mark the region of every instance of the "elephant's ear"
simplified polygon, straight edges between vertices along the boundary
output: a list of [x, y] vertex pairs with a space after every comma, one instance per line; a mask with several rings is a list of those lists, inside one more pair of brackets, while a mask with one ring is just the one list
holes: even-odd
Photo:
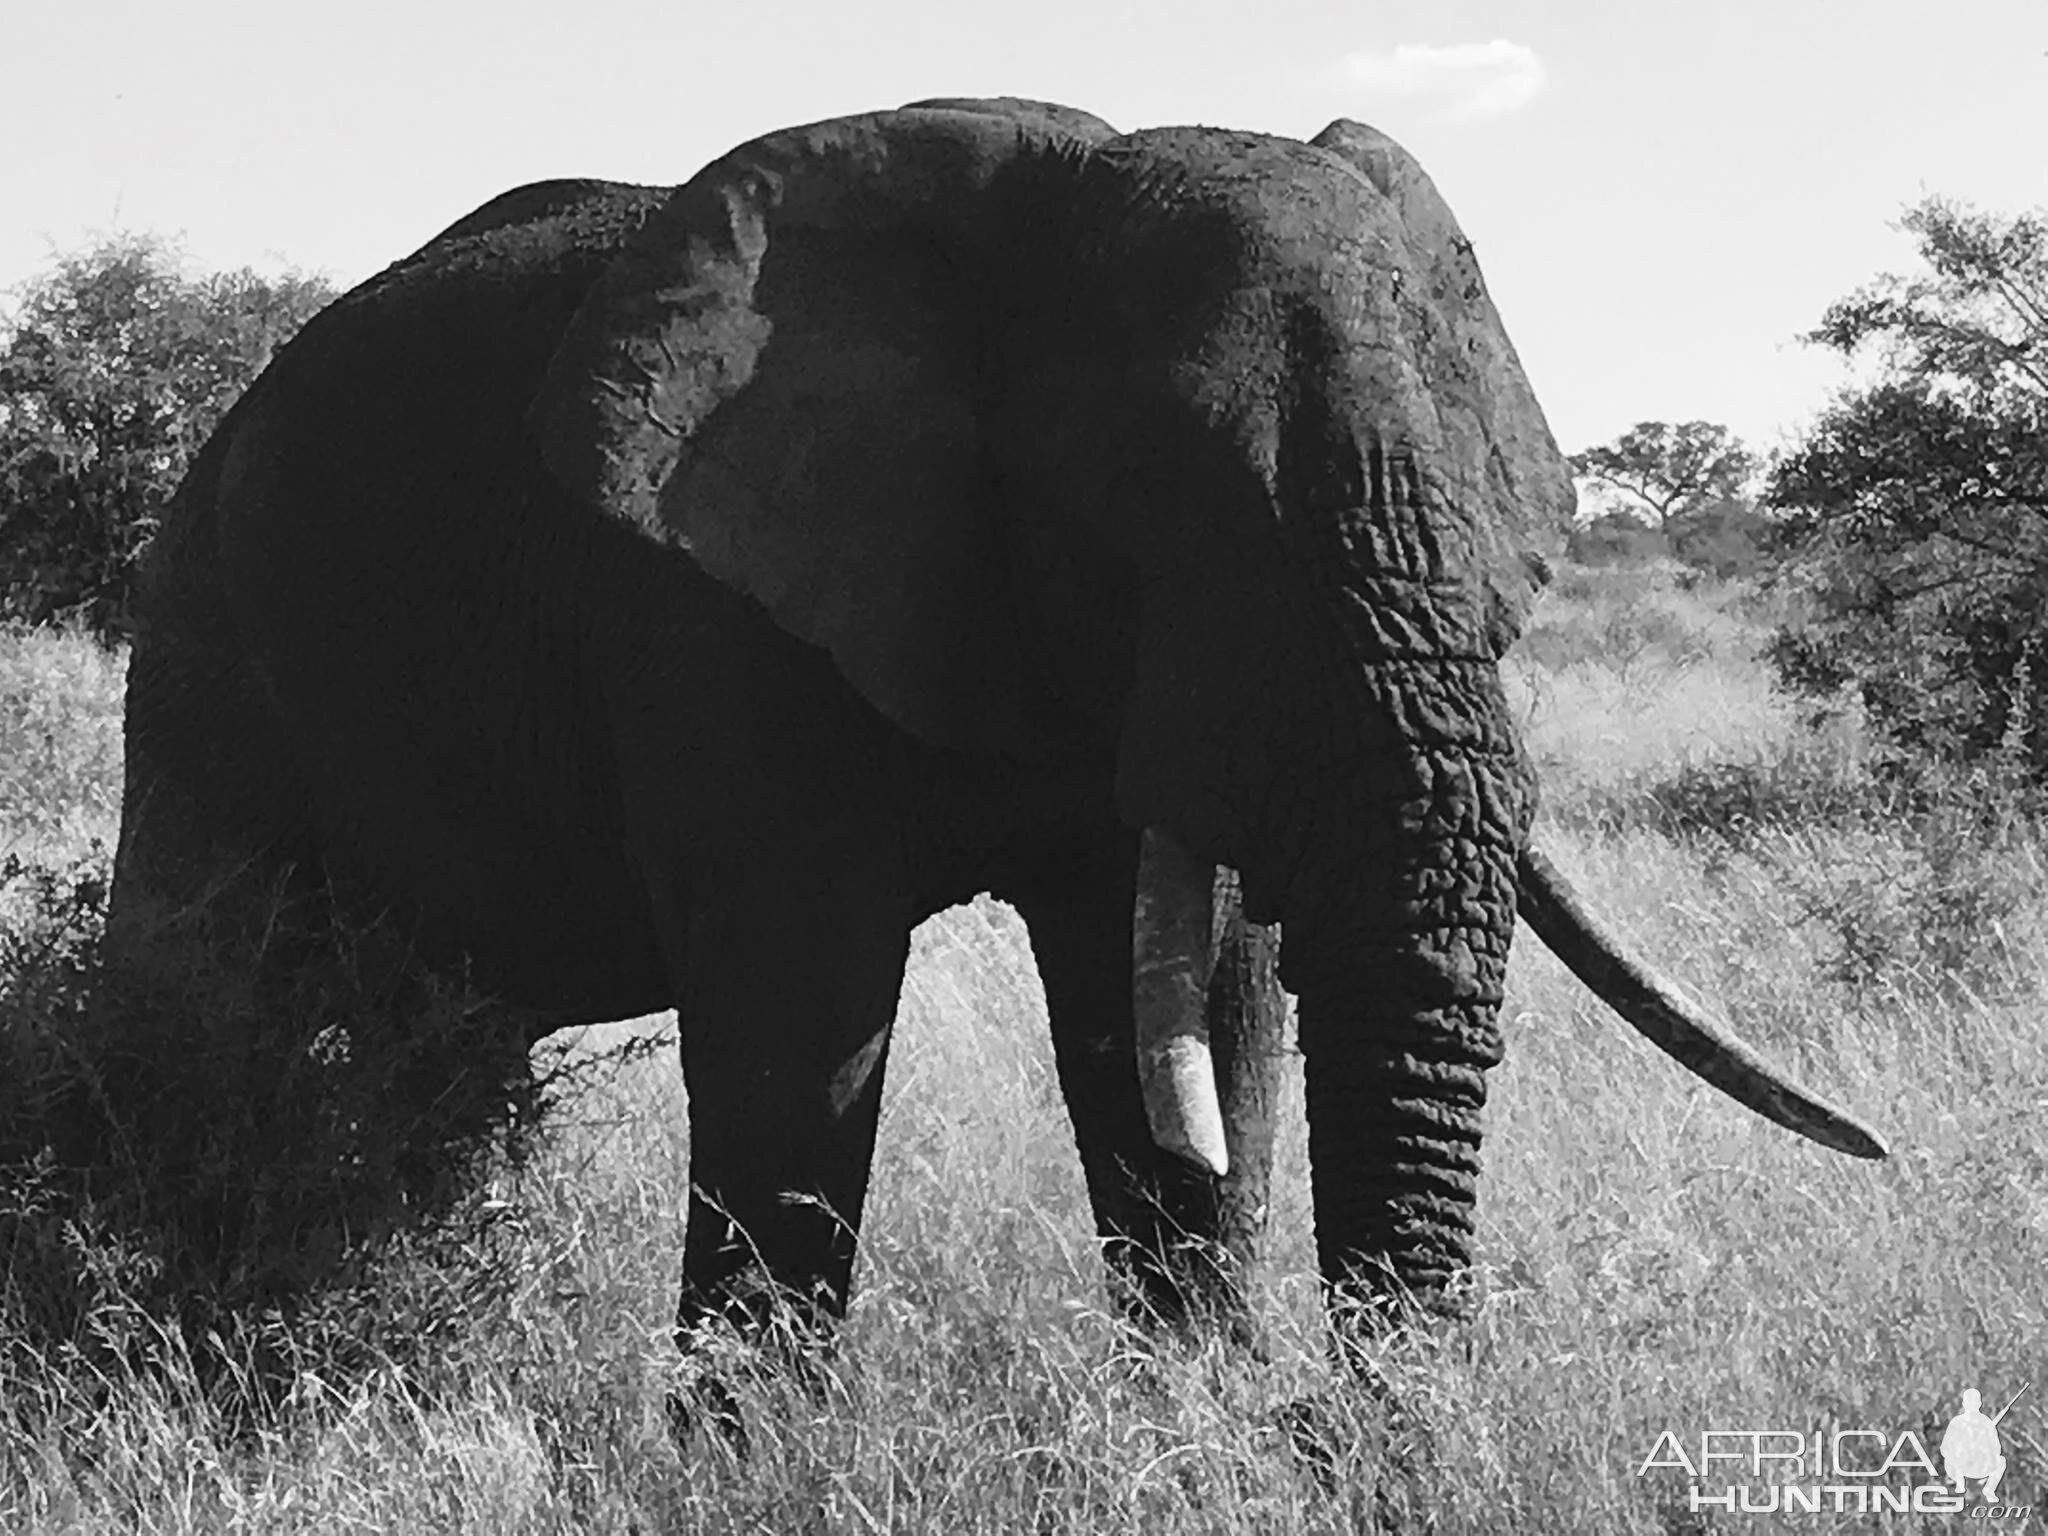
[[1006, 568], [996, 485], [985, 454], [977, 408], [977, 316], [992, 310], [987, 251], [1003, 243], [995, 182], [1018, 159], [1079, 147], [1051, 130], [999, 113], [928, 110], [874, 114], [780, 132], [733, 151], [677, 190], [593, 286], [560, 345], [529, 418], [551, 471], [574, 492], [687, 552], [701, 568], [757, 600], [785, 630], [830, 652], [850, 684], [901, 725], [942, 746], [1029, 750], [1043, 705], [1023, 646]]
[[1358, 170], [1388, 202], [1387, 233], [1404, 240], [1412, 270], [1421, 277], [1437, 324], [1413, 331], [1431, 396], [1465, 463], [1485, 464], [1485, 513], [1474, 519], [1476, 548], [1486, 583], [1493, 643], [1498, 654], [1521, 632], [1534, 592], [1548, 579], [1547, 557], [1555, 552], [1570, 522], [1576, 494], [1569, 472], [1485, 286], [1470, 242], [1421, 165], [1393, 139], [1356, 121], [1338, 119], [1311, 142]]

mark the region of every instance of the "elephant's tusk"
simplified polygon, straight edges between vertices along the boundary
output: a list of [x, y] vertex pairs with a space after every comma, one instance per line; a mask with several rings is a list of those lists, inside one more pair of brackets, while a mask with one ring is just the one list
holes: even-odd
[[1212, 951], [1214, 867], [1193, 857], [1163, 832], [1148, 828], [1141, 839], [1133, 918], [1133, 995], [1137, 1064], [1149, 1127], [1156, 1144], [1220, 1178], [1228, 1172], [1229, 1157], [1205, 1015]]
[[1589, 913], [1566, 878], [1541, 853], [1525, 848], [1517, 865], [1520, 915], [1561, 961], [1646, 1038], [1694, 1073], [1755, 1112], [1832, 1149], [1873, 1160], [1888, 1155], [1884, 1140], [1852, 1116], [1794, 1082], [1747, 1044], [1702, 1016], [1667, 981], [1625, 954], [1616, 938]]

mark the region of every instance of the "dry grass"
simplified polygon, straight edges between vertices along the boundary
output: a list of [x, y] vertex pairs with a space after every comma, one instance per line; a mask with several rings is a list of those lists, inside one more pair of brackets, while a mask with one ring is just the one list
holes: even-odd
[[[1852, 727], [1813, 738], [1766, 689], [1744, 600], [1628, 574], [1575, 580], [1542, 612], [1514, 685], [1547, 786], [1549, 846], [1648, 955], [1724, 1008], [1752, 1038], [1885, 1128], [1896, 1151], [1884, 1166], [1851, 1164], [1747, 1116], [1642, 1044], [1525, 938], [1510, 978], [1508, 1063], [1494, 1077], [1480, 1252], [1483, 1307], [1467, 1329], [1387, 1345], [1372, 1389], [1327, 1365], [1312, 1274], [1303, 1132], [1285, 1136], [1273, 1272], [1262, 1306], [1277, 1345], [1274, 1364], [1150, 1343], [1108, 1318], [1025, 937], [1013, 914], [985, 900], [921, 928], [899, 1026], [853, 1315], [817, 1396], [765, 1377], [743, 1388], [756, 1444], [744, 1462], [713, 1439], [672, 1445], [661, 1419], [687, 1152], [680, 1081], [670, 1054], [626, 1068], [572, 1104], [543, 1160], [488, 1192], [495, 1220], [392, 1276], [380, 1324], [431, 1343], [368, 1375], [303, 1367], [286, 1404], [251, 1423], [170, 1366], [89, 1376], [53, 1352], [14, 1356], [0, 1387], [0, 1525], [11, 1531], [1263, 1531], [1383, 1529], [1661, 1532], [1777, 1528], [1774, 1517], [1689, 1513], [1680, 1474], [1638, 1471], [1659, 1433], [1750, 1428], [1915, 1430], [1931, 1450], [1966, 1385], [1996, 1402], [2033, 1385], [2002, 1425], [2013, 1503], [2043, 1503], [2048, 1392], [2048, 1037], [2039, 1024], [2045, 844], [2018, 822], [1983, 833], [1934, 814], [1903, 820], [1861, 789], [1862, 748]], [[16, 638], [0, 669], [11, 688], [0, 766], [22, 850], [61, 853], [109, 826], [115, 670], [66, 643]], [[1302, 1400], [1320, 1403], [1322, 1468], [1278, 1427]]]
[[16, 851], [59, 863], [86, 852], [96, 837], [111, 848], [118, 826], [121, 779], [120, 725], [126, 656], [102, 649], [80, 633], [0, 627], [0, 856]]

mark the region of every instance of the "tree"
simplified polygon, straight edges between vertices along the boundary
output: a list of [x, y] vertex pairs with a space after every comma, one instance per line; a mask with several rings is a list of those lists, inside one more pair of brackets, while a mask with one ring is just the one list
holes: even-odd
[[1737, 498], [1758, 469], [1758, 460], [1726, 427], [1699, 420], [1685, 423], [1639, 422], [1610, 444], [1587, 449], [1568, 458], [1574, 474], [1624, 493], [1640, 506], [1648, 526], [1660, 532], [1671, 533], [1673, 519], [1690, 507]]
[[38, 622], [76, 613], [105, 638], [125, 631], [134, 564], [193, 453], [276, 348], [334, 294], [323, 280], [297, 273], [267, 280], [246, 269], [194, 279], [182, 277], [175, 248], [154, 236], [120, 235], [57, 261], [53, 271], [26, 284], [15, 317], [0, 332], [0, 616]]
[[1795, 691], [1823, 698], [1852, 687], [1876, 725], [1898, 745], [1921, 756], [1973, 758], [2005, 747], [2038, 778], [2047, 776], [2048, 602], [2048, 215], [1987, 215], [1938, 198], [1916, 205], [1901, 220], [1927, 270], [1909, 277], [1888, 275], [1830, 307], [1808, 339], [1850, 356], [1874, 354], [1880, 374], [1871, 385], [1842, 395], [1773, 473], [1767, 496], [1785, 515], [1776, 535], [1809, 599], [1810, 615], [1777, 635], [1770, 652], [1782, 682]]

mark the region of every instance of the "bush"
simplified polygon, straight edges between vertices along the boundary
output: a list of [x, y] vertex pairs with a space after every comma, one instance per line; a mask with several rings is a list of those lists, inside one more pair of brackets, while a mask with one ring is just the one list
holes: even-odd
[[1976, 215], [1935, 200], [1908, 212], [1904, 226], [1917, 237], [1927, 275], [1887, 278], [1833, 306], [1811, 338], [1850, 356], [1874, 345], [1885, 364], [1876, 384], [1839, 399], [1773, 473], [1768, 497], [1787, 514], [1775, 538], [1804, 597], [1802, 618], [1781, 628], [1767, 654], [1785, 688], [1824, 704], [1848, 691], [1895, 747], [1922, 762], [1980, 762], [2001, 754], [2037, 783], [2048, 779], [2048, 478], [2048, 218]]
[[1639, 565], [1668, 558], [1672, 552], [1666, 536], [1625, 513], [1607, 513], [1574, 527], [1567, 539], [1566, 555], [1568, 559], [1586, 566]]
[[1682, 575], [1668, 560], [1655, 565], [1563, 567], [1517, 646], [1517, 654], [1532, 664], [1556, 673], [1581, 664], [1611, 669], [1625, 678], [1647, 660], [1678, 669], [1711, 655], [1723, 627], [1712, 608], [1679, 588], [1675, 578]]
[[1767, 565], [1766, 549], [1771, 537], [1772, 521], [1752, 503], [1740, 498], [1726, 498], [1691, 507], [1675, 515], [1667, 527], [1673, 556], [1689, 568], [1723, 581], [1753, 578]]
[[2009, 1001], [2038, 991], [2031, 926], [2048, 892], [2048, 870], [2040, 861], [2044, 827], [2038, 795], [1991, 769], [1937, 769], [1896, 754], [1862, 764], [1809, 740], [1762, 761], [1689, 763], [1642, 789], [1629, 786], [1581, 801], [1576, 818], [1613, 831], [1636, 827], [1707, 846], [1718, 868], [1745, 857], [1763, 863], [1766, 883], [1791, 895], [1793, 925], [1810, 936], [1821, 976], [1853, 991], [1887, 996], [1964, 994]]
[[1748, 845], [1764, 832], [1815, 826], [1848, 827], [1884, 817], [1899, 805], [1899, 792], [1874, 776], [1844, 774], [1832, 756], [1795, 750], [1761, 761], [1711, 761], [1683, 764], [1675, 774], [1650, 785], [1646, 820], [1674, 836], [1708, 836], [1736, 846]]
[[54, 271], [28, 284], [17, 314], [0, 337], [0, 617], [38, 623], [73, 614], [104, 638], [125, 633], [135, 563], [193, 454], [281, 344], [334, 295], [326, 282], [298, 273], [268, 280], [246, 270], [186, 280], [172, 247], [150, 236], [119, 236], [58, 262]]
[[333, 922], [293, 953], [224, 954], [207, 941], [204, 914], [167, 919], [112, 966], [104, 943], [105, 854], [59, 867], [0, 859], [0, 1253], [6, 1256], [0, 1334], [8, 1349], [71, 1357], [82, 1371], [122, 1376], [154, 1365], [287, 1385], [295, 1363], [278, 1352], [315, 1347], [325, 1363], [382, 1364], [424, 1341], [366, 1332], [362, 1320], [390, 1253], [445, 1238], [474, 1249], [495, 1210], [486, 1195], [494, 1171], [524, 1161], [542, 1142], [548, 1109], [567, 1086], [642, 1046], [530, 1068], [522, 1019], [424, 971], [384, 933]]
[[1794, 891], [1802, 922], [1827, 938], [1824, 973], [1847, 987], [1889, 995], [1973, 996], [1980, 1000], [2012, 1001], [2037, 995], [2040, 985], [2029, 926], [2048, 891], [2048, 871], [2041, 865], [2042, 826], [2038, 810], [1994, 774], [1976, 772], [1904, 785], [1891, 814], [1870, 817], [1861, 829], [1816, 848], [1808, 835], [1781, 834], [1792, 855], [1777, 861], [1781, 880]]

